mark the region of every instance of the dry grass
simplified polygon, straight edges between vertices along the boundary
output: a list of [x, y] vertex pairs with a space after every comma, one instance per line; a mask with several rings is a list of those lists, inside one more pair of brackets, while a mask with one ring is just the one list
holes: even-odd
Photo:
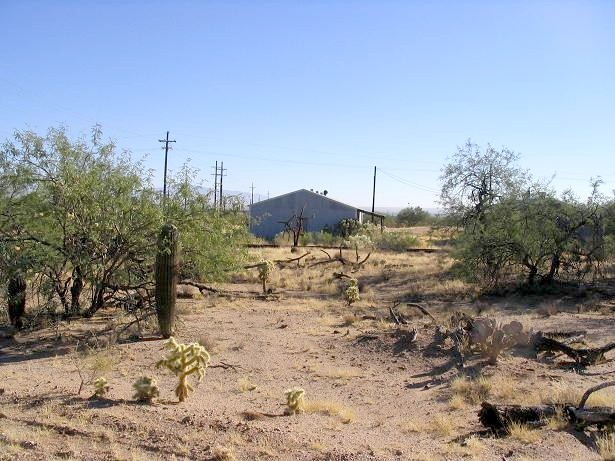
[[213, 459], [217, 461], [239, 461], [233, 449], [225, 447], [219, 446], [213, 449], [212, 454]]
[[450, 436], [456, 431], [458, 427], [453, 417], [447, 414], [443, 415], [437, 415], [432, 418], [416, 417], [403, 420], [399, 425], [401, 431], [407, 434], [416, 433], [425, 433], [425, 432], [437, 434], [444, 437]]
[[606, 433], [601, 436], [597, 438], [596, 443], [600, 456], [603, 461], [615, 461], [615, 433]]
[[304, 410], [308, 413], [318, 413], [330, 416], [335, 416], [339, 417], [342, 423], [346, 424], [350, 423], [356, 419], [356, 413], [351, 409], [342, 404], [336, 402], [325, 400], [310, 400], [305, 402]]
[[452, 382], [449, 391], [449, 403], [452, 409], [458, 410], [466, 408], [468, 404], [473, 405], [477, 405], [489, 398], [508, 403], [517, 403], [526, 400], [526, 395], [522, 390], [518, 382], [510, 376], [499, 373], [492, 376], [481, 376], [471, 379], [464, 376], [455, 378]]
[[257, 386], [252, 382], [251, 377], [250, 375], [239, 378], [237, 381], [240, 392], [245, 392], [252, 391], [257, 389]]
[[470, 379], [464, 376], [453, 379], [450, 388], [451, 395], [450, 399], [452, 405], [452, 399], [456, 398], [457, 401], [462, 400], [466, 403], [474, 405], [478, 404], [487, 399], [490, 395], [492, 388], [492, 382], [487, 378], [482, 376], [474, 379]]
[[[579, 385], [566, 382], [560, 381], [552, 384], [547, 388], [539, 392], [539, 399], [541, 403], [555, 405], [561, 404], [562, 405], [568, 404], [577, 405], [580, 401], [584, 392], [590, 386], [580, 387]], [[587, 402], [587, 406], [598, 406], [615, 407], [615, 390], [608, 388], [593, 393], [589, 398]]]
[[536, 443], [541, 439], [541, 435], [539, 431], [528, 426], [523, 424], [515, 423], [511, 423], [508, 428], [508, 433], [510, 437], [521, 442], [526, 443]]
[[553, 430], [561, 430], [566, 429], [569, 425], [569, 421], [566, 419], [561, 410], [558, 410], [555, 416], [548, 419], [547, 423], [546, 428]]

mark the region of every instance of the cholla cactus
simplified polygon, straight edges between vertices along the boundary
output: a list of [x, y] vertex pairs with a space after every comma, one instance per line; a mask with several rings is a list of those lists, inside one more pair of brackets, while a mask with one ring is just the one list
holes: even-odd
[[196, 373], [198, 381], [201, 381], [205, 374], [205, 370], [210, 362], [210, 355], [204, 347], [197, 343], [185, 344], [178, 343], [172, 336], [164, 343], [164, 348], [168, 349], [168, 355], [157, 363], [157, 367], [163, 366], [167, 368], [179, 377], [179, 383], [175, 392], [180, 402], [182, 402], [186, 399], [188, 392], [194, 389], [187, 381], [187, 377]]
[[266, 294], [266, 284], [270, 279], [271, 275], [276, 267], [273, 262], [269, 260], [262, 260], [258, 266], [258, 277], [262, 284], [263, 289], [263, 293]]
[[293, 388], [285, 391], [286, 401], [287, 408], [286, 408], [284, 413], [287, 415], [300, 414], [304, 412], [305, 402], [304, 400], [305, 392], [302, 388]]
[[348, 305], [349, 306], [355, 302], [360, 300], [358, 282], [355, 278], [350, 279], [347, 287], [344, 292], [344, 298]]
[[109, 391], [110, 387], [106, 378], [102, 377], [100, 377], [93, 381], [94, 391], [94, 396], [97, 397], [102, 397]]
[[144, 376], [136, 381], [133, 385], [135, 392], [133, 398], [140, 402], [145, 402], [149, 403], [155, 398], [159, 396], [159, 390], [155, 379]]

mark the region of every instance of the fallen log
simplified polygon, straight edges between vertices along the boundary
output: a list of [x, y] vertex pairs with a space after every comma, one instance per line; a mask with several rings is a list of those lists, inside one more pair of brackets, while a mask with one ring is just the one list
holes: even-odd
[[544, 425], [551, 418], [561, 414], [569, 423], [582, 428], [594, 425], [599, 428], [615, 425], [615, 408], [607, 407], [595, 407], [585, 408], [585, 404], [592, 393], [607, 387], [615, 386], [615, 380], [589, 388], [584, 394], [578, 405], [569, 404], [528, 406], [516, 405], [494, 405], [484, 401], [478, 413], [479, 419], [482, 425], [497, 432], [507, 431], [509, 426], [514, 423], [535, 426]]
[[605, 354], [610, 351], [615, 349], [615, 343], [610, 343], [604, 346], [596, 348], [574, 348], [563, 342], [554, 339], [539, 331], [531, 338], [531, 342], [534, 348], [539, 352], [560, 352], [570, 357], [574, 360], [577, 367], [584, 367], [603, 363], [607, 361]]

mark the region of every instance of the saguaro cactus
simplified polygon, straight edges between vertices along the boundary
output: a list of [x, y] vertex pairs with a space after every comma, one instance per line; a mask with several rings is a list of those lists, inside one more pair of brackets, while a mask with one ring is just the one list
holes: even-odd
[[20, 329], [24, 326], [21, 317], [25, 314], [26, 296], [26, 281], [23, 275], [18, 272], [9, 278], [7, 289], [7, 301], [10, 321], [16, 328]]
[[165, 224], [160, 232], [158, 242], [158, 250], [155, 269], [156, 287], [155, 296], [159, 327], [163, 337], [169, 338], [173, 333], [176, 311], [177, 283], [178, 273], [179, 268], [178, 231], [174, 225], [170, 224]]

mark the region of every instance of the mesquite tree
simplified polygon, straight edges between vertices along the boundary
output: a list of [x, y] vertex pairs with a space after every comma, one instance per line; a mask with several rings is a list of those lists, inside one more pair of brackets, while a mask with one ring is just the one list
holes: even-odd
[[183, 259], [191, 275], [204, 281], [221, 279], [231, 269], [241, 264], [243, 238], [247, 237], [247, 227], [242, 225], [243, 214], [232, 211], [222, 214], [213, 211], [193, 181], [194, 176], [185, 174], [171, 178], [166, 210], [162, 208], [160, 191], [152, 185], [150, 172], [126, 153], [118, 152], [113, 142], [103, 142], [100, 128], [95, 126], [90, 139], [71, 139], [64, 129], [51, 129], [45, 137], [29, 132], [16, 132], [13, 138], [0, 146], [0, 274], [5, 282], [14, 274], [21, 273], [38, 301], [54, 313], [59, 308], [64, 315], [92, 315], [107, 305], [150, 304], [154, 293], [154, 265], [157, 235], [163, 223], [169, 221], [177, 225], [187, 249]]
[[593, 191], [586, 202], [579, 201], [570, 192], [559, 196], [546, 185], [532, 179], [530, 175], [516, 166], [517, 155], [505, 148], [499, 151], [489, 146], [484, 151], [469, 142], [453, 156], [443, 171], [441, 200], [461, 231], [457, 236], [454, 254], [460, 269], [468, 275], [496, 285], [506, 276], [523, 277], [528, 285], [551, 283], [559, 279], [579, 281], [589, 274], [598, 274], [601, 262], [606, 258], [602, 215], [605, 209], [605, 200], [598, 191], [599, 181], [593, 183]]

